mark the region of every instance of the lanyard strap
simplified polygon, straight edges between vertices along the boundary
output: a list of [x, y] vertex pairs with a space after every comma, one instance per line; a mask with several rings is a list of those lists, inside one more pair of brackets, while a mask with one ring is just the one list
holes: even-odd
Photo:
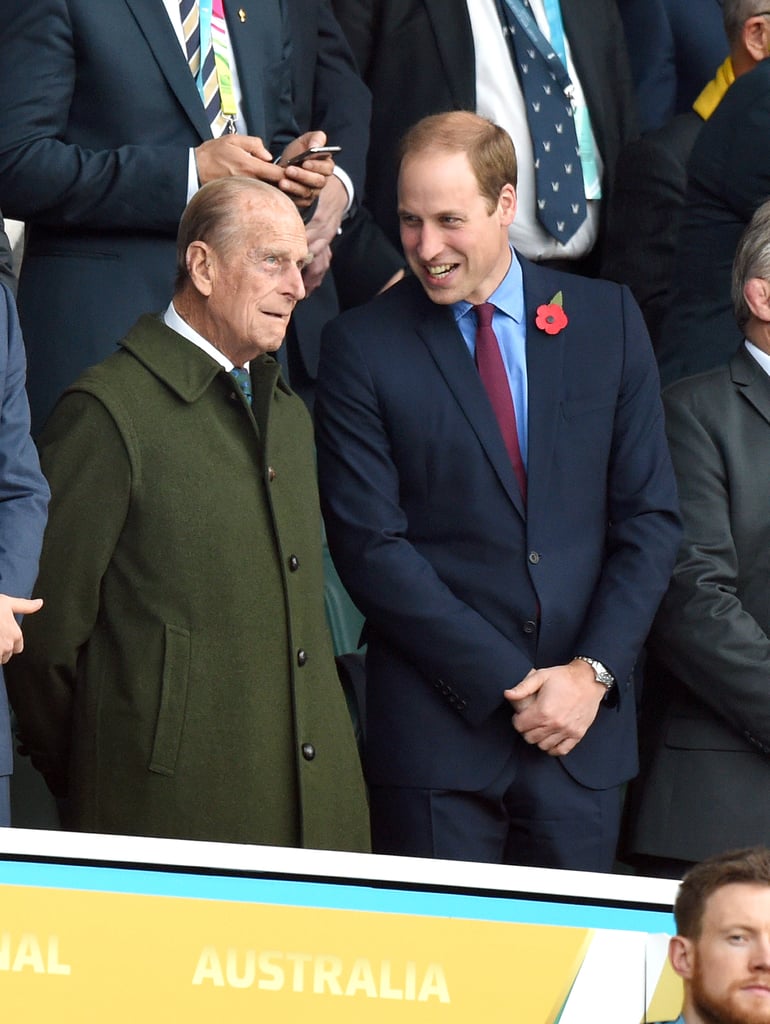
[[[201, 47], [201, 54], [207, 54], [210, 47], [213, 47], [221, 109], [226, 116], [233, 118], [237, 115], [237, 110], [230, 66], [231, 53], [228, 45], [223, 0], [199, 0], [199, 8]], [[199, 90], [203, 91], [203, 59], [198, 76]]]

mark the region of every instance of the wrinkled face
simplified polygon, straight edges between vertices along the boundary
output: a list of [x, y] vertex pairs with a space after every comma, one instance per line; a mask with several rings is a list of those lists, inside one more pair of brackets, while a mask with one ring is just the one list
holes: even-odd
[[678, 971], [689, 982], [687, 998], [692, 1012], [686, 1019], [702, 1024], [770, 1024], [770, 886], [739, 883], [724, 886], [709, 897], [704, 910], [701, 933], [697, 940], [679, 940], [688, 944], [686, 971]]
[[201, 333], [238, 366], [261, 354], [276, 351], [282, 344], [294, 306], [305, 294], [301, 273], [309, 255], [304, 225], [295, 209], [277, 201], [266, 216], [264, 202], [249, 196], [242, 199], [239, 215], [240, 230], [232, 244], [221, 251], [211, 248], [208, 254], [210, 278], [205, 314], [206, 324]]
[[505, 276], [510, 264], [508, 229], [517, 208], [513, 185], [504, 185], [494, 210], [490, 212], [488, 200], [481, 195], [474, 172], [464, 152], [428, 151], [405, 157], [399, 174], [399, 213], [403, 248], [412, 271], [418, 277], [430, 299], [439, 304], [450, 304], [464, 299], [474, 304], [486, 301]]

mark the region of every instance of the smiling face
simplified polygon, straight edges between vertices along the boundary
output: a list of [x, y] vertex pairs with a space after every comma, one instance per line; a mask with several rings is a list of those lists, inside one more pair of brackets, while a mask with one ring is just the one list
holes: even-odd
[[203, 242], [195, 242], [188, 248], [188, 264], [191, 280], [203, 302], [198, 302], [195, 316], [189, 320], [197, 331], [238, 366], [264, 353], [277, 351], [283, 341], [293, 309], [305, 293], [301, 272], [309, 254], [304, 226], [295, 208], [278, 194], [274, 201], [266, 202], [263, 196], [246, 193], [240, 197], [234, 215], [239, 226], [225, 244], [215, 247]]
[[700, 934], [696, 940], [678, 936], [671, 940], [670, 957], [675, 970], [686, 982], [685, 1015], [688, 1024], [770, 1024], [770, 886], [734, 882], [717, 889], [707, 900], [703, 915]]
[[399, 175], [399, 211], [402, 244], [409, 264], [431, 300], [438, 304], [450, 304], [464, 299], [474, 304], [485, 302], [503, 279], [510, 265], [508, 227], [515, 216], [516, 198], [513, 185], [504, 185], [494, 207], [480, 192], [477, 179], [465, 153], [457, 151], [429, 150], [405, 156]]

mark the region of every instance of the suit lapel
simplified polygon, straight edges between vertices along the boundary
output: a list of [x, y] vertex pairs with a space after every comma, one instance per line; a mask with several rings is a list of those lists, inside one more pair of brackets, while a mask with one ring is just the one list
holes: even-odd
[[449, 307], [438, 307], [432, 304], [418, 323], [417, 332], [429, 350], [449, 388], [475, 433], [510, 499], [524, 519], [525, 511], [519, 487], [493, 411], [486, 392]]
[[164, 6], [159, 0], [125, 0], [140, 28], [165, 78], [202, 140], [211, 139], [211, 132], [196, 85]]
[[261, 65], [263, 49], [260, 37], [260, 15], [254, 0], [231, 0], [224, 5], [226, 21], [234, 59], [239, 72], [239, 80], [242, 96], [242, 112], [250, 134], [260, 136], [268, 147], [271, 140], [265, 137], [267, 128], [264, 115], [265, 101], [263, 90], [262, 69]]
[[546, 507], [562, 390], [564, 347], [569, 331], [569, 327], [557, 335], [548, 335], [535, 326], [537, 307], [549, 302], [557, 289], [549, 276], [536, 266], [517, 254], [522, 268], [525, 303], [526, 341], [528, 395], [528, 505], [530, 512]]
[[742, 343], [740, 350], [731, 358], [730, 367], [732, 379], [738, 389], [764, 419], [770, 424], [770, 378], [748, 352]]
[[470, 20], [464, 0], [423, 0], [431, 23], [444, 69], [446, 81], [451, 91], [454, 107], [458, 109], [476, 109], [475, 63], [471, 56], [474, 52], [473, 38]]

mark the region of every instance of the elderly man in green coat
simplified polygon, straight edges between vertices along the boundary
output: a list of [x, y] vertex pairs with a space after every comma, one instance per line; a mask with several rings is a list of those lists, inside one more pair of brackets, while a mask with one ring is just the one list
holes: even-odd
[[273, 353], [280, 347], [294, 306], [304, 293], [301, 272], [309, 255], [304, 227], [293, 203], [277, 190], [252, 179], [229, 178], [207, 185], [191, 200], [179, 227], [177, 288], [164, 315], [141, 317], [115, 354], [83, 375], [62, 397], [40, 439], [42, 463], [53, 495], [38, 585], [45, 609], [27, 624], [25, 654], [13, 663], [8, 685], [25, 745], [55, 794], [64, 798], [66, 827], [92, 831], [332, 849], [367, 850], [369, 838], [365, 791], [347, 706], [337, 679], [323, 611], [321, 537], [311, 422], [302, 402], [284, 385]]

